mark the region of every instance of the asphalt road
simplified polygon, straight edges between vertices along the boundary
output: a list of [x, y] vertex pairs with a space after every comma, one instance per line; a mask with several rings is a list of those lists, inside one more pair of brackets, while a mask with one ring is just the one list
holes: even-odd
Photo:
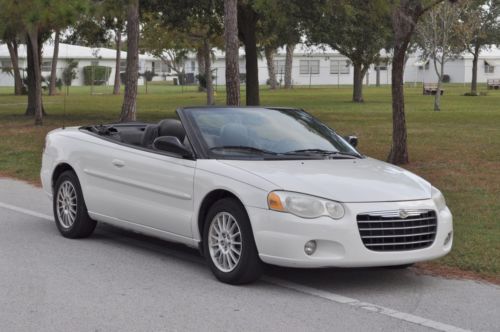
[[412, 269], [401, 271], [378, 269], [340, 269], [302, 270], [268, 267], [263, 279], [255, 284], [243, 286], [229, 286], [216, 281], [197, 252], [185, 247], [100, 224], [92, 237], [82, 240], [69, 240], [60, 236], [51, 218], [50, 202], [40, 189], [17, 181], [0, 179], [0, 331], [172, 331], [177, 330], [232, 331], [236, 330], [253, 331], [345, 331], [459, 331], [464, 330], [487, 331], [500, 331], [500, 286], [467, 280], [452, 280], [422, 275]]

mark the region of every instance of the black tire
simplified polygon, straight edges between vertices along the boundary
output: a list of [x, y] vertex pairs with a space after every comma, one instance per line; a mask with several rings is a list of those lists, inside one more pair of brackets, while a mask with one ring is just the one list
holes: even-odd
[[[79, 238], [84, 238], [90, 236], [93, 232], [96, 226], [96, 222], [89, 217], [79, 181], [77, 175], [72, 171], [65, 171], [57, 179], [54, 187], [53, 200], [53, 212], [56, 225], [60, 233], [65, 237], [74, 239]], [[60, 191], [60, 186], [68, 182], [72, 185], [76, 192], [76, 216], [73, 223], [69, 227], [64, 225], [64, 223], [59, 216], [57, 204], [59, 189]]]
[[[207, 214], [205, 220], [203, 234], [203, 252], [208, 264], [216, 278], [224, 283], [233, 284], [241, 284], [250, 283], [258, 279], [262, 273], [262, 263], [259, 257], [254, 238], [250, 222], [247, 214], [243, 206], [238, 200], [231, 198], [225, 198], [218, 201], [212, 205]], [[240, 230], [241, 236], [241, 254], [238, 262], [232, 271], [225, 272], [218, 268], [214, 262], [209, 247], [209, 231], [212, 223], [215, 222], [215, 217], [221, 212], [226, 212], [233, 216]]]
[[386, 266], [383, 268], [387, 269], [398, 270], [406, 269], [413, 266], [414, 264], [415, 263], [410, 263], [408, 264], [397, 265], [391, 266]]

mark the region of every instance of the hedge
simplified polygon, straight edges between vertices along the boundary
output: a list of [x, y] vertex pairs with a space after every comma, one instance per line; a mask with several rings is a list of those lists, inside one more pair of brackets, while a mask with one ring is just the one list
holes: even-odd
[[85, 66], [84, 68], [83, 66], [84, 84], [87, 85], [92, 85], [92, 76], [93, 78], [93, 85], [100, 85], [105, 84], [108, 80], [110, 76], [112, 68], [111, 67], [101, 66]]

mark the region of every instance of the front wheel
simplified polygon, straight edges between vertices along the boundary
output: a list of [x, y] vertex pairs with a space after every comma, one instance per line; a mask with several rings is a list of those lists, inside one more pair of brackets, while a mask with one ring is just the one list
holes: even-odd
[[66, 171], [60, 175], [56, 182], [54, 189], [53, 202], [53, 210], [56, 224], [58, 229], [63, 236], [69, 238], [81, 238], [90, 236], [96, 227], [96, 222], [89, 217], [78, 178], [76, 174], [72, 171]]
[[262, 272], [262, 264], [258, 255], [249, 219], [247, 214], [242, 205], [236, 199], [226, 198], [215, 203], [210, 209], [205, 220], [203, 236], [203, 244], [205, 257], [213, 273], [220, 281], [231, 284], [242, 284], [251, 282], [257, 280], [260, 276]]

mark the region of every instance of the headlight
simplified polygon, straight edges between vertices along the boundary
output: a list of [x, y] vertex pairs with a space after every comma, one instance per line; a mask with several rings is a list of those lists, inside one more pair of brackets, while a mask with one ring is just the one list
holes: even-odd
[[445, 199], [443, 195], [437, 188], [433, 187], [432, 186], [431, 192], [432, 198], [438, 209], [440, 211], [444, 210], [446, 207], [446, 203]]
[[341, 203], [327, 200], [308, 195], [291, 192], [279, 191], [274, 191], [268, 194], [268, 205], [271, 210], [290, 213], [303, 218], [317, 218], [323, 216], [328, 216], [334, 219], [341, 219], [345, 213], [343, 205]]

